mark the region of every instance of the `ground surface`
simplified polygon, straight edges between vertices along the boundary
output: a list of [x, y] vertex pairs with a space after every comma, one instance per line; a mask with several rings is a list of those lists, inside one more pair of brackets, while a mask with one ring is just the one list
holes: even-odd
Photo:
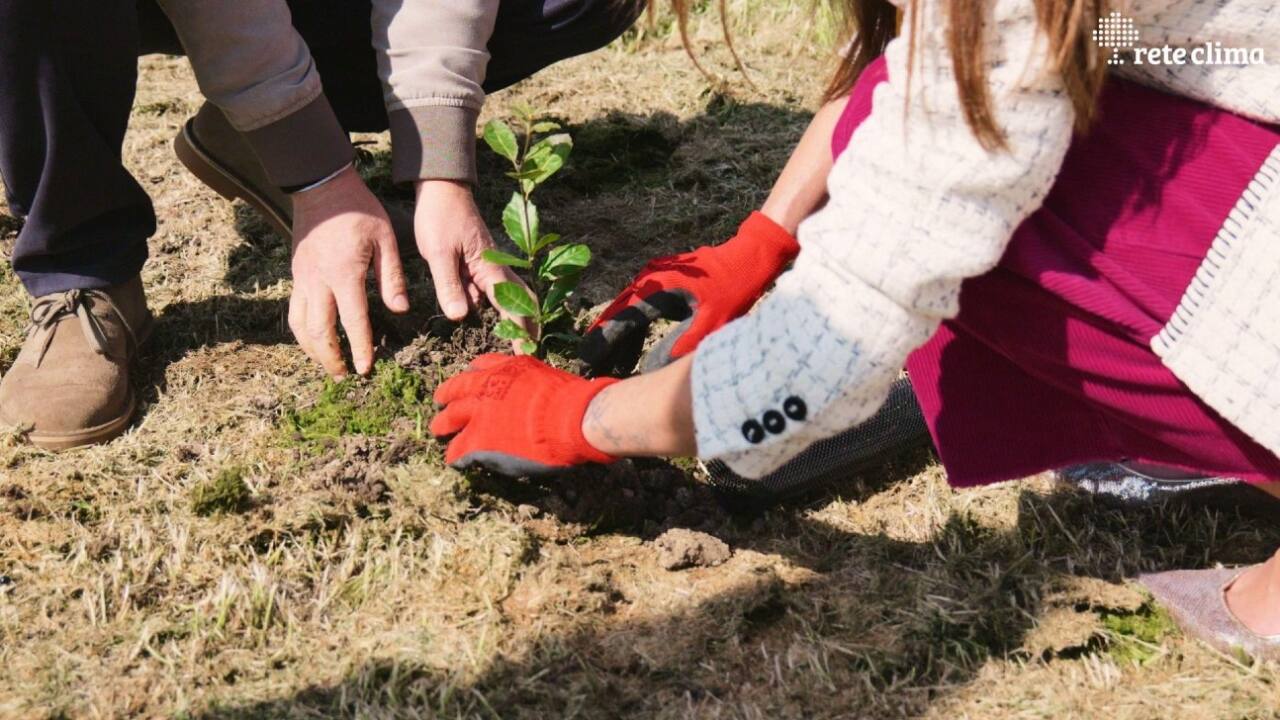
[[[436, 318], [422, 263], [414, 263], [416, 315], [382, 323], [388, 361], [373, 383], [328, 390], [286, 333], [287, 250], [252, 214], [201, 189], [172, 158], [169, 139], [200, 101], [184, 61], [147, 57], [126, 158], [155, 201], [161, 223], [144, 278], [160, 322], [137, 378], [146, 409], [131, 434], [103, 448], [52, 456], [0, 438], [0, 717], [623, 717], [790, 718], [813, 717], [1275, 717], [1280, 707], [1277, 669], [1219, 655], [1179, 635], [1126, 579], [1140, 570], [1256, 561], [1280, 541], [1277, 526], [1199, 507], [1116, 512], [1040, 480], [954, 493], [929, 456], [907, 457], [840, 484], [831, 493], [758, 515], [728, 514], [686, 468], [653, 461], [534, 486], [442, 469], [439, 446], [420, 432], [433, 410], [419, 399], [487, 342], [483, 329], [452, 327]], [[755, 81], [715, 89], [689, 65], [666, 26], [561, 66], [492, 100], [491, 113], [523, 99], [564, 120], [579, 142], [572, 167], [548, 185], [541, 203], [546, 226], [597, 249], [598, 266], [582, 289], [590, 305], [602, 302], [651, 256], [722, 239], [761, 197], [811, 113], [830, 50], [804, 10], [779, 1], [734, 3], [736, 34]], [[12, 273], [0, 267], [0, 371], [13, 362], [28, 304]], [[671, 527], [705, 531], [730, 546], [728, 561], [679, 570], [689, 557], [724, 560], [717, 543], [653, 542]], [[385, 195], [404, 197], [385, 180], [385, 139], [372, 137], [366, 169]], [[497, 164], [486, 160], [483, 204], [494, 219], [507, 189]], [[698, 23], [695, 44], [732, 79], [710, 21]], [[0, 238], [11, 244], [17, 222], [0, 215]]]

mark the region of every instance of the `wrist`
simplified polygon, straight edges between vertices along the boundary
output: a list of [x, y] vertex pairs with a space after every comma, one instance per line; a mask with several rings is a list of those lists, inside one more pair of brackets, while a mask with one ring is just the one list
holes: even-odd
[[318, 180], [301, 185], [282, 188], [285, 193], [291, 195], [295, 195], [315, 190], [333, 181], [348, 170], [354, 168], [354, 161], [349, 161], [338, 169]]
[[415, 183], [415, 195], [419, 200], [425, 195], [430, 195], [436, 197], [462, 198], [473, 200], [473, 189], [471, 184], [465, 181], [444, 179], [430, 179], [428, 180], [420, 180]]
[[341, 203], [350, 198], [352, 192], [368, 192], [354, 164], [350, 163], [330, 176], [290, 194], [296, 212], [333, 203]]
[[799, 243], [791, 232], [762, 212], [753, 212], [745, 219], [732, 239], [716, 248], [721, 257], [737, 271], [742, 273], [742, 278], [763, 274], [771, 280], [779, 274], [793, 261], [800, 251]]
[[607, 401], [596, 403], [622, 380], [615, 378], [595, 378], [583, 385], [582, 412], [571, 417], [570, 427], [566, 429], [583, 449], [585, 458], [589, 462], [604, 464], [613, 463], [626, 453], [618, 452], [617, 443], [612, 440], [599, 422], [599, 412], [607, 405]]
[[692, 415], [692, 398], [689, 380], [693, 356], [687, 356], [657, 371], [636, 376], [623, 381], [609, 378], [609, 385], [597, 391], [589, 403], [581, 422], [584, 441], [601, 453], [618, 457], [693, 456], [697, 451]]

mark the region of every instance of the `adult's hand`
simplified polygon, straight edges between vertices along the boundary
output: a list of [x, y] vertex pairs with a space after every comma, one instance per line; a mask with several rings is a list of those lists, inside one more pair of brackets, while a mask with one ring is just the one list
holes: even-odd
[[502, 282], [521, 282], [517, 275], [509, 268], [484, 261], [483, 251], [494, 247], [494, 242], [475, 204], [470, 186], [464, 183], [446, 180], [426, 180], [418, 183], [414, 226], [419, 251], [428, 263], [441, 309], [448, 318], [455, 321], [464, 320], [470, 308], [478, 308], [482, 297], [488, 297], [493, 307], [498, 307], [493, 293], [495, 285]]
[[391, 312], [402, 313], [409, 309], [406, 283], [394, 233], [384, 208], [368, 189], [353, 166], [318, 188], [294, 194], [294, 245], [292, 265], [294, 283], [289, 312], [289, 325], [303, 350], [337, 380], [347, 375], [348, 369], [342, 355], [336, 327], [339, 319], [350, 343], [356, 373], [369, 374], [374, 360], [373, 339], [366, 293], [366, 276], [372, 265], [383, 302]]

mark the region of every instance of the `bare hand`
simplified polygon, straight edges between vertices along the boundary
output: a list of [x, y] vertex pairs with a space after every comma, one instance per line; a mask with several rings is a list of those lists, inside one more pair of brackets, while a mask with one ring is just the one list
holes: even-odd
[[372, 265], [383, 301], [391, 312], [402, 313], [409, 309], [405, 277], [397, 249], [395, 235], [383, 206], [369, 191], [353, 167], [323, 186], [293, 195], [294, 213], [293, 291], [290, 302], [289, 325], [304, 351], [337, 380], [348, 375], [336, 329], [339, 318], [349, 341], [357, 374], [366, 375], [372, 370], [374, 353], [366, 290], [366, 276]]
[[449, 320], [459, 321], [465, 318], [470, 309], [478, 309], [482, 298], [487, 296], [494, 307], [498, 307], [493, 295], [494, 285], [503, 282], [522, 282], [509, 268], [486, 262], [481, 255], [484, 251], [494, 247], [494, 242], [476, 206], [469, 186], [464, 183], [442, 180], [427, 180], [418, 183], [415, 217], [415, 233], [419, 250], [429, 265], [440, 307]]

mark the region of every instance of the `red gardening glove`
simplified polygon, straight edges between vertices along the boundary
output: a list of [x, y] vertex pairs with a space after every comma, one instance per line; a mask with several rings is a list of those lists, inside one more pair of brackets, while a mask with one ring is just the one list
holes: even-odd
[[430, 423], [430, 431], [437, 436], [454, 436], [447, 446], [446, 463], [459, 470], [478, 465], [507, 476], [525, 476], [545, 474], [585, 463], [609, 463], [618, 459], [589, 446], [580, 429], [589, 403], [602, 390], [618, 380], [607, 378], [588, 380], [551, 367], [531, 357], [489, 354], [478, 357], [468, 370], [442, 383], [433, 395], [436, 403], [446, 406]]
[[703, 338], [747, 312], [799, 252], [799, 244], [791, 234], [761, 213], [754, 211], [740, 227], [737, 236], [722, 244], [651, 261], [591, 326], [580, 349], [580, 356], [599, 374], [625, 373], [634, 368], [651, 322], [658, 318], [681, 321], [645, 358], [643, 371], [655, 370], [693, 351]]

